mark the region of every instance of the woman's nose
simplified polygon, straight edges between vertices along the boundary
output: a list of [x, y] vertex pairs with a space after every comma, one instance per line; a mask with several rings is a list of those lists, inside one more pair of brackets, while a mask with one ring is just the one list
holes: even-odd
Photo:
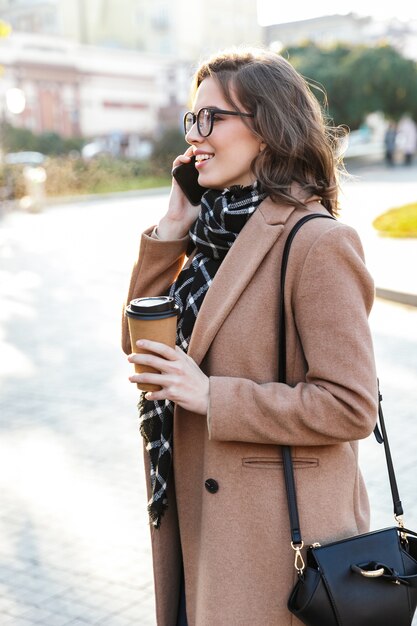
[[193, 144], [201, 142], [203, 138], [201, 136], [198, 131], [197, 127], [197, 123], [194, 123], [190, 130], [186, 133], [185, 138], [186, 142], [189, 144], [193, 145]]

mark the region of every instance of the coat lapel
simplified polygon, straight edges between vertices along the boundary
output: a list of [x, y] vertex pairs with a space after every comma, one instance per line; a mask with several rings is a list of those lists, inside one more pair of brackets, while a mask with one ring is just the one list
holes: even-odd
[[258, 208], [242, 230], [220, 267], [208, 291], [198, 315], [193, 331], [189, 347], [188, 354], [200, 365], [216, 334], [241, 294], [251, 279], [267, 253], [282, 233], [285, 223], [294, 210], [294, 206], [278, 205], [267, 198]]

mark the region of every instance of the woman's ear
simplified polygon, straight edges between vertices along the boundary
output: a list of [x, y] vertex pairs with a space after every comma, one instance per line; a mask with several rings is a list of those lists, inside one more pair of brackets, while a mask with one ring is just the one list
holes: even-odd
[[262, 152], [266, 147], [266, 143], [262, 142], [261, 141], [259, 148], [259, 152]]

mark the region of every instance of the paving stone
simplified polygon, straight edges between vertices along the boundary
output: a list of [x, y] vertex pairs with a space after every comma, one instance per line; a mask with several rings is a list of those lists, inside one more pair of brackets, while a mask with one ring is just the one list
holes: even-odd
[[[33, 606], [25, 613], [20, 617], [31, 620], [36, 623], [42, 623], [49, 626], [49, 619], [53, 613], [46, 609], [39, 607]], [[65, 622], [68, 622], [68, 617], [60, 615], [61, 624], [65, 624]]]
[[58, 613], [47, 612], [37, 623], [38, 625], [47, 626], [66, 626], [72, 621], [72, 618], [69, 619], [68, 616], [57, 614]]
[[32, 625], [37, 623], [36, 622], [30, 619], [26, 619], [22, 617], [13, 617], [5, 615], [4, 617], [4, 621], [2, 621], [2, 626], [34, 626]]

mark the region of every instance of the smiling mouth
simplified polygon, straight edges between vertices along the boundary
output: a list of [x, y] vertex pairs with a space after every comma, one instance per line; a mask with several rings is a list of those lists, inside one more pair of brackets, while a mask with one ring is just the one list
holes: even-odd
[[195, 156], [195, 160], [196, 164], [198, 164], [211, 159], [215, 156], [212, 154], [199, 154]]

